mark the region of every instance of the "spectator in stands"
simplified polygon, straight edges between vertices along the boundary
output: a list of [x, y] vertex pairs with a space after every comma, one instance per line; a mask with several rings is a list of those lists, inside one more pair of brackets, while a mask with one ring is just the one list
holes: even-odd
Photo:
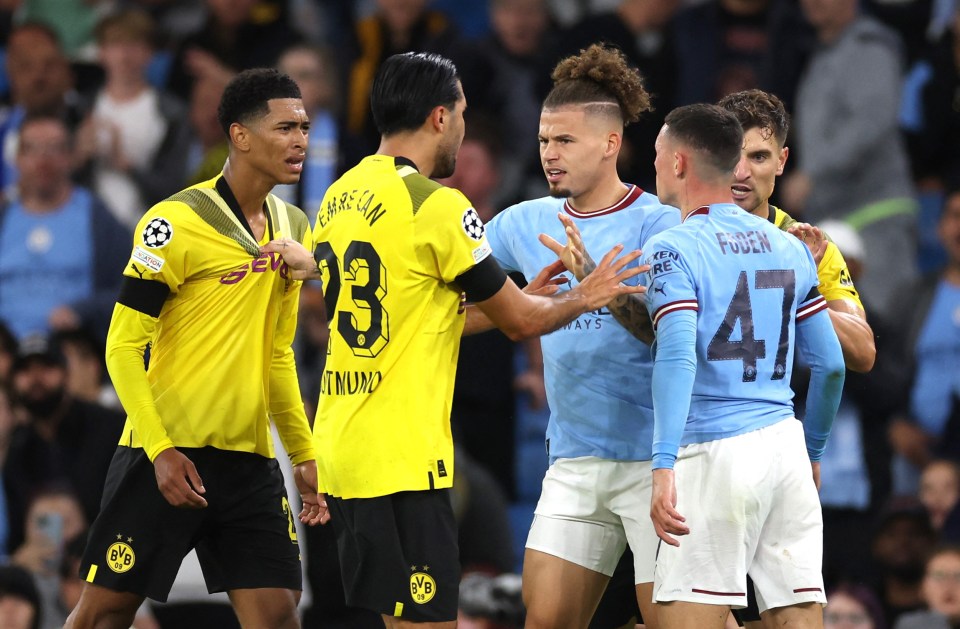
[[934, 551], [927, 560], [922, 589], [924, 600], [928, 609], [902, 615], [896, 622], [893, 629], [951, 629], [960, 625], [960, 546], [943, 546]]
[[947, 195], [939, 222], [938, 234], [947, 254], [947, 264], [941, 271], [925, 278], [918, 284], [909, 284], [902, 290], [909, 291], [910, 308], [898, 308], [897, 329], [904, 333], [900, 359], [906, 366], [913, 383], [909, 388], [908, 414], [891, 425], [890, 440], [896, 455], [894, 459], [894, 492], [901, 494], [916, 493], [920, 470], [936, 455], [960, 461], [960, 371], [956, 367], [960, 362], [960, 343], [956, 332], [960, 326], [956, 313], [960, 307], [960, 190]]
[[453, 57], [459, 69], [470, 111], [496, 120], [496, 125], [485, 129], [503, 149], [498, 155], [500, 184], [489, 196], [497, 206], [504, 207], [525, 197], [530, 178], [540, 185], [538, 151], [535, 130], [539, 122], [539, 107], [541, 99], [537, 89], [537, 82], [555, 62], [550, 52], [556, 46], [555, 37], [544, 0], [492, 0], [489, 5], [492, 30], [486, 37], [456, 47]]
[[0, 189], [7, 197], [13, 196], [17, 178], [15, 162], [17, 154], [17, 139], [20, 127], [27, 114], [44, 114], [62, 117], [71, 127], [77, 124], [81, 118], [73, 90], [73, 79], [69, 64], [60, 46], [56, 33], [49, 27], [41, 23], [31, 22], [18, 25], [10, 35], [6, 51], [6, 69], [10, 87], [10, 107], [3, 111], [0, 117]]
[[35, 582], [29, 572], [19, 566], [7, 565], [0, 567], [0, 625], [6, 629], [40, 629], [42, 617], [40, 599]]
[[125, 10], [105, 18], [97, 25], [96, 34], [100, 62], [105, 72], [105, 84], [93, 97], [90, 112], [77, 133], [77, 163], [86, 164], [91, 187], [105, 202], [118, 221], [133, 229], [146, 209], [182, 188], [185, 180], [185, 163], [183, 157], [190, 142], [190, 132], [186, 122], [186, 107], [181, 101], [151, 86], [147, 80], [147, 69], [155, 50], [155, 26], [148, 13], [137, 10]]
[[941, 531], [948, 517], [954, 509], [960, 497], [960, 467], [955, 462], [942, 459], [937, 459], [930, 462], [923, 470], [920, 481], [919, 497], [927, 512], [934, 530]]
[[17, 341], [11, 330], [0, 317], [0, 388], [9, 383], [11, 369], [17, 352]]
[[177, 47], [172, 64], [168, 87], [173, 94], [185, 101], [189, 99], [195, 80], [203, 78], [215, 78], [225, 85], [234, 73], [250, 68], [274, 66], [283, 51], [291, 45], [299, 42], [301, 38], [285, 21], [282, 10], [255, 11], [257, 0], [205, 0], [207, 17], [199, 30], [186, 36]]
[[824, 611], [824, 629], [886, 629], [887, 625], [878, 601], [869, 589], [861, 585], [844, 584], [828, 591], [828, 602]]
[[22, 123], [16, 161], [20, 174], [17, 199], [0, 207], [0, 318], [6, 321], [18, 337], [53, 329], [74, 328], [87, 323], [104, 338], [124, 265], [129, 257], [130, 235], [89, 190], [74, 185], [71, 180], [73, 139], [69, 129], [62, 119], [50, 114], [32, 114]]
[[78, 498], [69, 488], [60, 487], [41, 490], [32, 499], [26, 516], [24, 542], [12, 554], [13, 563], [29, 571], [34, 579], [40, 596], [44, 629], [58, 629], [63, 626], [68, 612], [63, 609], [60, 603], [60, 577], [59, 570], [66, 541], [81, 535], [88, 525]]
[[355, 26], [355, 52], [351, 57], [343, 78], [346, 85], [346, 135], [344, 149], [345, 164], [354, 165], [367, 155], [375, 153], [381, 139], [373, 120], [369, 102], [373, 80], [381, 64], [392, 55], [409, 51], [447, 53], [452, 49], [457, 37], [456, 31], [444, 14], [427, 8], [427, 0], [376, 0], [376, 12], [359, 20]]
[[803, 215], [808, 222], [819, 222], [829, 217], [845, 220], [860, 233], [870, 264], [858, 286], [879, 316], [889, 318], [898, 307], [896, 287], [916, 277], [916, 204], [907, 157], [897, 120], [902, 86], [902, 51], [898, 36], [872, 17], [859, 13], [858, 0], [801, 0], [801, 6], [817, 34], [818, 44], [799, 83], [795, 111], [796, 150], [799, 154], [798, 168], [779, 186], [784, 206]]
[[27, 509], [31, 498], [39, 489], [54, 483], [66, 485], [76, 492], [88, 522], [98, 514], [107, 469], [118, 444], [124, 421], [122, 414], [98, 405], [76, 400], [67, 391], [65, 361], [61, 352], [46, 337], [33, 336], [22, 341], [13, 376], [15, 401], [25, 413], [28, 422], [15, 428], [3, 470], [3, 479], [8, 498], [10, 530], [9, 548], [17, 548], [23, 540]]
[[53, 340], [65, 357], [67, 366], [67, 389], [69, 394], [82, 401], [99, 404], [118, 411], [122, 409], [115, 390], [107, 377], [104, 359], [104, 346], [90, 331], [84, 328], [61, 331], [55, 335]]
[[886, 505], [878, 520], [872, 543], [872, 557], [876, 568], [874, 590], [878, 594], [887, 622], [893, 622], [902, 614], [919, 609], [924, 605], [921, 589], [925, 559], [936, 543], [936, 535], [921, 504], [913, 499], [894, 499]]
[[794, 3], [788, 0], [711, 0], [678, 12], [673, 24], [677, 73], [677, 102], [681, 105], [699, 102], [714, 102], [726, 95], [746, 89], [759, 88], [777, 95], [789, 108], [793, 108], [797, 82], [813, 42], [812, 33]]
[[217, 109], [223, 92], [227, 82], [218, 77], [201, 77], [196, 81], [190, 99], [189, 116], [193, 140], [186, 157], [188, 177], [186, 182], [191, 185], [212, 179], [222, 171], [228, 155], [229, 148], [227, 138], [217, 119]]

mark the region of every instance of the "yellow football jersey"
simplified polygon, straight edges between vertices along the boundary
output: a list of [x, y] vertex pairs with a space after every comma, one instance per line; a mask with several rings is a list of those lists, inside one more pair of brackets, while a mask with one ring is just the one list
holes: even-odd
[[470, 203], [459, 191], [442, 186], [421, 175], [406, 159], [374, 154], [364, 159], [328, 189], [315, 221], [314, 238], [330, 324], [328, 351], [314, 431], [321, 491], [343, 498], [368, 498], [404, 491], [451, 487], [453, 472], [453, 447], [449, 420], [460, 338], [465, 320], [460, 304], [461, 289], [454, 281], [490, 254], [482, 223]]
[[[291, 237], [311, 247], [309, 223], [302, 211], [271, 195], [267, 198], [267, 228], [259, 244], [251, 235], [226, 181], [219, 177], [183, 191], [152, 207], [139, 222], [121, 293], [112, 318], [107, 344], [107, 363], [115, 388], [128, 415], [120, 445], [144, 448], [151, 460], [167, 447], [211, 447], [274, 456], [269, 422], [272, 418], [294, 465], [313, 458], [310, 431], [300, 396], [292, 349], [301, 283], [292, 280], [279, 255], [259, 256], [258, 247], [273, 238]], [[149, 367], [144, 375], [143, 356], [150, 342]]]
[[[846, 263], [837, 246], [828, 238], [827, 248], [818, 266], [818, 277], [820, 281], [819, 292], [828, 301], [847, 299], [853, 301], [859, 308], [864, 309]], [[785, 231], [797, 221], [781, 209], [771, 205], [771, 219], [778, 228]]]

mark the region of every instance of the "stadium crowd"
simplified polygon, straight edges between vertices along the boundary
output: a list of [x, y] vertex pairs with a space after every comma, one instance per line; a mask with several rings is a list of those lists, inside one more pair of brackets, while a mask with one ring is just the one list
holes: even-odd
[[[626, 129], [618, 166], [621, 180], [655, 192], [654, 141], [667, 113], [676, 106], [718, 100], [740, 90], [759, 88], [780, 96], [791, 116], [790, 160], [770, 200], [799, 220], [822, 226], [843, 254], [875, 335], [876, 359], [871, 370], [849, 371], [822, 469], [826, 627], [921, 628], [960, 627], [960, 7], [956, 0], [369, 0], [77, 0], [66, 2], [11, 0], [0, 4], [0, 88], [5, 102], [0, 115], [0, 459], [0, 626], [34, 628], [61, 627], [80, 594], [78, 569], [87, 529], [98, 514], [105, 476], [125, 419], [103, 362], [105, 336], [136, 226], [147, 209], [187, 186], [213, 178], [222, 170], [229, 148], [216, 114], [225, 86], [242, 69], [274, 66], [297, 81], [310, 122], [308, 154], [299, 183], [277, 187], [274, 194], [304, 209], [312, 223], [327, 187], [380, 144], [368, 97], [379, 66], [395, 52], [440, 52], [456, 62], [469, 108], [456, 171], [442, 183], [463, 191], [485, 223], [513, 203], [547, 194], [536, 141], [541, 108], [556, 61], [599, 41], [615, 45], [641, 73], [654, 110]], [[460, 627], [522, 627], [518, 572], [547, 461], [543, 443], [548, 410], [539, 340], [514, 343], [496, 330], [463, 339], [456, 376], [452, 417], [457, 470], [453, 492], [463, 573]], [[331, 527], [300, 528], [307, 593], [301, 603], [303, 627], [382, 627], [378, 614], [345, 606]], [[225, 596], [207, 596], [195, 564], [186, 562], [167, 604], [144, 604], [135, 627], [238, 626]], [[329, 332], [320, 284], [303, 284], [294, 350], [307, 417], [316, 412]], [[608, 311], [583, 315], [568, 326], [617, 325]], [[797, 413], [802, 418], [809, 370], [794, 371]]]

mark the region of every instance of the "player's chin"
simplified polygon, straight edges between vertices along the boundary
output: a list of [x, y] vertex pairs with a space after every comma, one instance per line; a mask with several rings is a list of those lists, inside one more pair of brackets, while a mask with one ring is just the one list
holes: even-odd
[[572, 191], [568, 188], [563, 187], [553, 184], [549, 184], [549, 195], [554, 198], [568, 198], [572, 195]]

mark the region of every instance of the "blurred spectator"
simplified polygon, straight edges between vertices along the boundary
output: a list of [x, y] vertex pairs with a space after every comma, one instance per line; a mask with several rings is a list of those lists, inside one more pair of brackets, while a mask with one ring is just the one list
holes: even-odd
[[257, 67], [273, 67], [285, 48], [299, 42], [301, 38], [287, 23], [280, 4], [250, 0], [205, 0], [207, 16], [201, 28], [183, 39], [175, 52], [168, 87], [177, 96], [185, 101], [189, 99], [195, 81], [202, 78], [216, 78], [225, 85], [235, 72]]
[[[451, 53], [460, 73], [469, 110], [497, 123], [484, 129], [493, 141], [504, 148], [498, 153], [500, 185], [488, 195], [498, 207], [505, 207], [526, 195], [527, 179], [534, 169], [539, 170], [536, 130], [539, 124], [540, 99], [536, 87], [541, 79], [546, 80], [552, 63], [547, 53], [555, 46], [555, 34], [546, 11], [545, 0], [493, 0], [489, 3], [492, 31], [482, 39], [460, 45]], [[536, 176], [537, 184], [542, 185], [542, 176]]]
[[745, 89], [758, 88], [775, 94], [783, 100], [789, 110], [793, 109], [797, 83], [812, 45], [812, 32], [791, 0], [712, 0], [677, 13], [673, 26], [678, 68], [677, 105], [701, 102], [715, 102], [724, 96]]
[[62, 117], [70, 127], [76, 126], [81, 118], [73, 89], [73, 78], [67, 58], [63, 54], [56, 34], [50, 27], [43, 24], [31, 22], [18, 25], [11, 34], [6, 49], [6, 69], [10, 87], [10, 105], [0, 117], [0, 158], [2, 162], [0, 169], [0, 189], [7, 197], [15, 195], [14, 187], [17, 182], [17, 171], [14, 163], [17, 153], [17, 138], [21, 124], [27, 114], [44, 114]]
[[300, 89], [304, 108], [310, 120], [309, 141], [306, 160], [298, 184], [275, 186], [273, 193], [302, 209], [313, 223], [326, 190], [336, 177], [338, 160], [338, 124], [336, 118], [337, 106], [336, 99], [338, 80], [334, 62], [328, 50], [310, 46], [303, 45], [293, 47], [284, 52], [277, 64], [278, 69], [292, 77]]
[[0, 207], [0, 318], [8, 322], [19, 338], [31, 333], [89, 325], [105, 338], [123, 268], [129, 256], [130, 232], [121, 226], [98, 199], [87, 190], [71, 183], [71, 170], [73, 143], [70, 131], [61, 119], [49, 114], [33, 114], [23, 122], [17, 153], [17, 165], [20, 172], [17, 200]]
[[[827, 586], [847, 580], [861, 580], [869, 577], [869, 541], [863, 534], [875, 519], [878, 508], [889, 494], [890, 456], [883, 427], [888, 423], [891, 410], [901, 402], [902, 379], [894, 357], [882, 350], [890, 347], [884, 322], [871, 313], [870, 322], [877, 337], [877, 355], [872, 369], [864, 374], [848, 370], [841, 401], [831, 433], [830, 445], [821, 462], [822, 486], [821, 490], [824, 524], [824, 549], [823, 572]], [[840, 221], [824, 221], [819, 226], [838, 248], [846, 263], [851, 281], [857, 286], [864, 268], [872, 262], [865, 257], [863, 244], [855, 230]], [[794, 370], [794, 387], [797, 392], [797, 411], [800, 415], [806, 392], [808, 370]], [[868, 301], [864, 307], [870, 312]]]
[[960, 190], [947, 195], [939, 222], [938, 233], [947, 254], [948, 263], [943, 270], [922, 280], [919, 284], [908, 284], [903, 290], [909, 291], [910, 308], [900, 308], [897, 329], [903, 330], [904, 339], [901, 359], [913, 380], [909, 390], [909, 419], [899, 419], [891, 426], [890, 439], [897, 456], [894, 461], [894, 491], [903, 494], [916, 492], [919, 471], [936, 455], [960, 461], [960, 370], [956, 369], [960, 361], [960, 239]]
[[190, 98], [189, 116], [193, 140], [187, 154], [187, 183], [191, 185], [214, 178], [221, 172], [228, 156], [228, 142], [217, 117], [217, 109], [226, 83], [218, 77], [202, 77], [197, 80]]
[[95, 26], [102, 15], [116, 4], [110, 0], [29, 0], [23, 2], [17, 16], [18, 20], [34, 21], [47, 24], [54, 28], [67, 56], [72, 59], [81, 59], [92, 60], [95, 56], [93, 43]]
[[[451, 423], [454, 439], [476, 462], [495, 477], [502, 491], [512, 498], [514, 494], [515, 419], [514, 354], [518, 346], [498, 330], [491, 330], [480, 334], [465, 336], [461, 340], [451, 414]], [[484, 222], [488, 222], [501, 209], [494, 205], [494, 197], [500, 184], [499, 144], [490, 119], [468, 115], [465, 136], [460, 148], [454, 175], [441, 181], [446, 185], [458, 189], [470, 200]], [[529, 341], [539, 347], [539, 338]]]
[[914, 500], [895, 499], [886, 505], [879, 518], [872, 542], [872, 557], [876, 568], [875, 577], [875, 591], [878, 595], [887, 620], [892, 623], [902, 614], [919, 609], [924, 605], [921, 589], [925, 559], [936, 544], [936, 535], [922, 506]]
[[87, 526], [80, 503], [76, 495], [69, 489], [60, 488], [43, 490], [36, 494], [32, 500], [26, 518], [24, 543], [14, 551], [12, 558], [13, 563], [29, 571], [32, 575], [37, 586], [41, 601], [43, 622], [41, 626], [45, 629], [57, 629], [63, 626], [69, 611], [62, 608], [60, 601], [60, 575], [59, 570], [66, 541], [81, 535]]
[[919, 497], [927, 512], [932, 526], [937, 531], [942, 530], [948, 517], [957, 504], [960, 497], [960, 467], [953, 461], [939, 459], [931, 461], [924, 469], [920, 481]]
[[[0, 383], [0, 470], [6, 460], [16, 422], [14, 413], [12, 396], [7, 385]], [[10, 525], [9, 512], [6, 492], [2, 482], [0, 482], [0, 565], [8, 560], [8, 542], [10, 531]]]
[[923, 583], [923, 596], [927, 609], [900, 616], [893, 629], [950, 629], [960, 626], [960, 546], [943, 546], [933, 552], [927, 562]]
[[151, 206], [182, 188], [185, 178], [184, 155], [190, 142], [190, 131], [186, 123], [187, 109], [179, 100], [152, 87], [147, 80], [147, 69], [155, 49], [155, 26], [148, 14], [142, 11], [128, 10], [109, 16], [98, 24], [96, 31], [100, 62], [105, 71], [105, 85], [93, 95], [90, 113], [77, 132], [77, 162], [87, 167], [91, 187], [105, 202], [117, 220], [133, 229], [145, 211]]
[[800, 4], [817, 33], [819, 43], [799, 83], [795, 112], [796, 148], [800, 154], [798, 168], [779, 186], [784, 205], [813, 223], [829, 217], [845, 220], [860, 233], [870, 264], [858, 286], [878, 314], [887, 318], [894, 314], [897, 285], [913, 280], [916, 275], [916, 206], [907, 157], [897, 120], [902, 84], [902, 47], [897, 36], [874, 18], [858, 13], [858, 0], [801, 0]]
[[480, 573], [473, 573], [464, 575], [460, 587], [458, 629], [519, 629], [524, 626], [525, 610], [521, 595], [521, 576], [516, 574], [503, 574], [496, 577]]
[[67, 368], [67, 392], [78, 400], [99, 404], [120, 411], [122, 408], [115, 390], [108, 379], [104, 359], [104, 346], [90, 331], [84, 328], [58, 332], [52, 340], [60, 349], [66, 360]]
[[0, 627], [7, 629], [40, 629], [42, 617], [40, 599], [35, 582], [29, 572], [17, 566], [0, 566]]
[[887, 625], [878, 601], [869, 589], [861, 585], [843, 584], [829, 591], [827, 596], [828, 602], [824, 611], [824, 629], [887, 629]]
[[86, 520], [91, 522], [98, 512], [107, 470], [119, 440], [124, 421], [122, 414], [98, 405], [77, 400], [67, 393], [65, 360], [59, 350], [45, 338], [37, 336], [22, 341], [13, 376], [15, 401], [25, 412], [28, 422], [15, 428], [3, 470], [3, 479], [7, 493], [11, 527], [9, 547], [16, 548], [23, 541], [27, 507], [36, 492], [51, 484], [60, 484], [70, 487], [79, 497]]
[[506, 493], [497, 483], [493, 476], [459, 446], [455, 446], [455, 457], [457, 468], [451, 495], [454, 514], [457, 522], [460, 566], [463, 572], [483, 572], [491, 574], [501, 574], [510, 572], [515, 564]]
[[0, 317], [0, 388], [10, 383], [10, 375], [12, 367], [17, 351], [17, 340], [13, 333], [3, 320]]
[[371, 15], [360, 19], [355, 26], [355, 52], [344, 77], [346, 85], [346, 112], [345, 165], [352, 166], [364, 156], [376, 152], [381, 136], [375, 126], [369, 104], [370, 90], [377, 71], [384, 60], [394, 54], [412, 51], [446, 53], [452, 48], [456, 38], [456, 31], [443, 14], [427, 8], [427, 0], [376, 0], [377, 10]]
[[[667, 113], [674, 107], [676, 99], [677, 66], [671, 28], [666, 27], [680, 6], [679, 0], [621, 0], [614, 10], [589, 15], [566, 30], [559, 39], [556, 53], [549, 58], [550, 68], [560, 59], [575, 54], [597, 42], [605, 42], [622, 50], [630, 63], [639, 69], [643, 77], [646, 90], [650, 93], [653, 111], [643, 115], [639, 121], [624, 129], [624, 144], [619, 157], [618, 170], [623, 180], [653, 190], [655, 183], [653, 164], [655, 156], [654, 143]], [[541, 71], [540, 79], [544, 95], [551, 87], [547, 71]]]

